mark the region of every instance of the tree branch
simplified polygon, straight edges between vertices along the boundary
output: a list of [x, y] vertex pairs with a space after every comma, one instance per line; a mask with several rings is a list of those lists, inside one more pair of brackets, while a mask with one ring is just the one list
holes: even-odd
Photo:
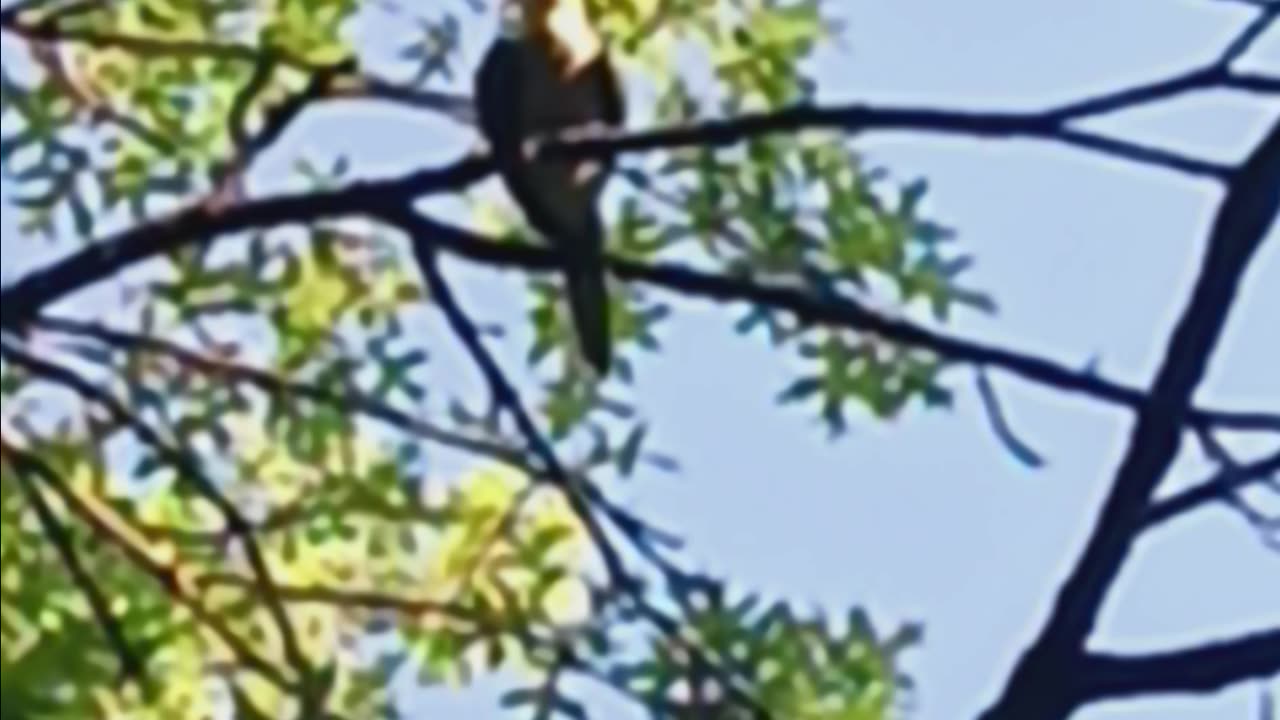
[[1152, 102], [1166, 100], [1188, 92], [1198, 91], [1217, 86], [1233, 87], [1241, 78], [1232, 72], [1231, 65], [1247, 53], [1276, 20], [1279, 5], [1261, 11], [1256, 18], [1245, 26], [1233, 41], [1211, 62], [1202, 66], [1165, 79], [1105, 93], [1095, 97], [1061, 106], [1044, 114], [1064, 123], [1142, 106]]
[[1212, 229], [1206, 255], [1190, 301], [1176, 327], [1149, 396], [1144, 401], [1111, 492], [1083, 556], [1061, 589], [1046, 627], [1020, 661], [1002, 697], [982, 717], [986, 720], [1062, 720], [1091, 697], [1078, 695], [1062, 682], [1080, 667], [1084, 645], [1093, 630], [1100, 607], [1140, 533], [1154, 491], [1176, 455], [1181, 441], [1181, 428], [1189, 417], [1192, 393], [1203, 378], [1251, 259], [1262, 245], [1280, 210], [1280, 124], [1278, 120], [1244, 165], [1232, 177]]
[[464, 188], [486, 176], [491, 168], [486, 158], [469, 157], [442, 168], [423, 170], [387, 180], [358, 182], [340, 190], [302, 192], [224, 206], [216, 202], [204, 202], [98, 241], [45, 268], [33, 272], [0, 290], [0, 328], [15, 332], [54, 302], [146, 260], [230, 234], [365, 215], [434, 192]]
[[[45, 42], [64, 42], [79, 43], [100, 48], [116, 48], [146, 56], [167, 57], [185, 57], [198, 56], [256, 64], [268, 61], [275, 62], [309, 73], [332, 73], [332, 67], [303, 60], [272, 49], [213, 41], [183, 41], [58, 28], [47, 24], [28, 24], [19, 22], [14, 7], [0, 13], [0, 27], [24, 39]], [[470, 98], [449, 93], [395, 84], [376, 77], [351, 73], [333, 85], [322, 99], [376, 99], [441, 114], [461, 124], [474, 125], [474, 109]]]
[[[545, 471], [536, 466], [529, 454], [498, 441], [472, 436], [440, 427], [355, 390], [335, 390], [308, 383], [285, 379], [268, 371], [206, 356], [164, 339], [109, 328], [103, 325], [60, 318], [41, 317], [32, 324], [42, 330], [93, 339], [120, 350], [149, 352], [169, 357], [189, 368], [210, 376], [247, 384], [277, 398], [297, 398], [364, 415], [405, 433], [455, 449], [494, 459], [519, 469], [530, 477], [547, 479]], [[637, 543], [653, 540], [669, 545], [676, 544], [673, 539], [650, 527], [600, 494], [589, 490], [589, 498]], [[298, 512], [285, 512], [278, 516], [273, 516], [256, 528], [261, 531], [272, 531], [297, 520]], [[417, 519], [413, 510], [387, 507], [386, 511], [403, 519]], [[588, 483], [575, 472], [579, 484]]]
[[[484, 344], [477, 329], [457, 300], [439, 267], [434, 248], [427, 242], [413, 242], [414, 254], [433, 300], [445, 316], [454, 333], [472, 357], [489, 386], [496, 403], [508, 411], [533, 454], [541, 463], [547, 479], [562, 491], [567, 501], [600, 553], [611, 581], [625, 589], [633, 584], [621, 555], [594, 514], [590, 499], [594, 486], [566, 471], [547, 438], [542, 434], [521, 402], [518, 392]], [[404, 208], [393, 213], [401, 227], [414, 227], [409, 218], [417, 216], [411, 208]]]
[[1280, 17], [1280, 4], [1273, 4], [1268, 7], [1262, 7], [1253, 21], [1248, 24], [1232, 43], [1225, 49], [1217, 63], [1220, 67], [1227, 69], [1238, 60], [1248, 53], [1256, 44], [1275, 24]]
[[[94, 243], [52, 266], [34, 272], [0, 292], [0, 328], [13, 330], [52, 302], [148, 258], [221, 235], [288, 224], [310, 223], [347, 216], [372, 214], [428, 193], [461, 189], [486, 177], [493, 168], [488, 158], [467, 157], [445, 167], [418, 171], [398, 178], [357, 183], [340, 190], [284, 195], [225, 207], [213, 202], [202, 203]], [[1063, 127], [1051, 114], [972, 113], [922, 109], [884, 108], [854, 104], [824, 108], [811, 106], [612, 137], [549, 143], [540, 151], [547, 156], [602, 157], [694, 145], [725, 146], [765, 134], [824, 128], [856, 133], [876, 130], [929, 132], [983, 138], [1041, 137], [1214, 178], [1227, 177], [1231, 169]]]
[[327, 96], [331, 99], [367, 99], [383, 101], [411, 108], [429, 111], [446, 117], [461, 125], [475, 126], [476, 122], [474, 105], [470, 97], [394, 83], [372, 76], [366, 75], [340, 79], [331, 89]]
[[[478, 627], [485, 627], [485, 616], [463, 605], [435, 600], [426, 600], [395, 596], [378, 590], [361, 590], [344, 587], [282, 585], [279, 589], [280, 596], [285, 602], [301, 604], [321, 604], [350, 609], [383, 610], [414, 617], [433, 616], [468, 622]], [[261, 590], [260, 585], [252, 578], [230, 573], [212, 573], [198, 577], [194, 583], [203, 588], [230, 587], [258, 594]]]
[[1246, 91], [1272, 95], [1280, 94], [1280, 77], [1271, 76], [1255, 73], [1241, 73], [1234, 76], [1228, 86], [1229, 88]]
[[357, 391], [332, 389], [313, 384], [285, 379], [269, 371], [203, 355], [170, 341], [142, 334], [117, 330], [98, 324], [80, 322], [63, 318], [40, 317], [32, 325], [43, 330], [94, 339], [120, 350], [149, 352], [170, 357], [185, 366], [209, 376], [250, 385], [276, 398], [293, 397], [327, 405], [345, 411], [358, 413], [380, 421], [403, 432], [456, 449], [488, 457], [532, 471], [524, 454], [502, 444], [442, 428]]
[[[490, 171], [487, 159], [472, 157], [438, 169], [423, 170], [389, 180], [360, 182], [339, 190], [284, 195], [222, 208], [205, 203], [97, 242], [44, 269], [33, 272], [0, 291], [0, 327], [16, 333], [46, 307], [72, 293], [96, 283], [139, 262], [223, 235], [353, 216], [393, 216], [412, 225], [418, 242], [436, 243], [447, 251], [484, 263], [533, 270], [550, 270], [558, 266], [554, 254], [548, 250], [497, 242], [398, 210], [417, 196], [474, 183]], [[795, 289], [766, 286], [667, 264], [646, 265], [616, 260], [611, 269], [620, 277], [718, 301], [744, 301], [788, 310], [805, 320], [876, 332], [901, 343], [928, 349], [952, 360], [999, 368], [1047, 386], [1079, 392], [1100, 400], [1132, 408], [1140, 406], [1144, 393], [1039, 358], [938, 334], [902, 321], [884, 318], [848, 300], [838, 302], [813, 297]], [[1189, 415], [1191, 425], [1243, 430], [1280, 431], [1280, 416], [1263, 413], [1232, 413], [1196, 409]]]
[[109, 602], [99, 588], [91, 572], [82, 562], [70, 532], [64, 527], [32, 478], [42, 478], [41, 468], [31, 462], [30, 456], [22, 454], [0, 435], [0, 460], [12, 467], [22, 494], [32, 508], [45, 535], [57, 553], [76, 587], [82, 592], [98, 625], [103, 632], [109, 646], [120, 662], [123, 679], [134, 680], [146, 693], [151, 684], [144, 662], [131, 645]]
[[1227, 499], [1249, 486], [1280, 474], [1280, 450], [1255, 463], [1225, 467], [1208, 480], [1158, 502], [1151, 506], [1142, 522], [1144, 530], [1155, 527], [1208, 503]]
[[115, 420], [132, 431], [140, 441], [176, 470], [182, 480], [189, 483], [218, 510], [230, 535], [236, 538], [243, 547], [251, 569], [262, 585], [267, 608], [277, 628], [289, 662], [299, 675], [304, 686], [310, 683], [311, 670], [287, 611], [274, 593], [275, 584], [265, 554], [253, 533], [252, 525], [203, 472], [195, 460], [189, 454], [165, 441], [157, 431], [108, 392], [94, 385], [66, 367], [34, 356], [8, 342], [0, 343], [0, 355], [38, 377], [66, 388], [84, 400], [102, 408]]
[[[234, 149], [230, 157], [215, 169], [214, 180], [215, 194], [227, 193], [230, 188], [238, 188], [240, 181], [257, 157], [271, 147], [308, 107], [326, 98], [339, 79], [354, 72], [356, 68], [354, 60], [342, 61], [329, 66], [317, 67], [309, 73], [307, 84], [298, 92], [292, 94], [276, 105], [265, 109], [261, 129], [251, 135], [247, 129], [249, 109], [267, 87], [281, 60], [272, 54], [264, 54], [257, 63], [250, 78], [235, 96], [228, 114], [227, 122]], [[240, 202], [240, 197], [224, 197], [219, 201]]]
[[[670, 263], [640, 263], [612, 258], [608, 269], [621, 280], [640, 282], [688, 296], [720, 302], [745, 302], [790, 312], [806, 323], [841, 327], [872, 333], [907, 346], [928, 350], [950, 360], [999, 369], [1054, 389], [1081, 394], [1098, 400], [1136, 410], [1142, 407], [1146, 396], [1143, 392], [1041, 358], [942, 334], [910, 322], [881, 315], [850, 299], [816, 296], [802, 290], [700, 271]], [[552, 271], [560, 266], [553, 250], [498, 242], [423, 216], [396, 213], [383, 218], [413, 234], [416, 243], [425, 243], [477, 262], [532, 271]], [[1229, 429], [1280, 432], [1280, 416], [1267, 413], [1238, 413], [1193, 409], [1186, 418], [1189, 427], [1212, 426]]]
[[191, 612], [193, 618], [212, 632], [240, 662], [286, 693], [294, 693], [297, 689], [272, 662], [257, 653], [227, 625], [225, 621], [189, 592], [189, 588], [178, 568], [155, 561], [146, 550], [126, 536], [119, 521], [103, 514], [99, 508], [92, 507], [67, 486], [65, 481], [55, 469], [34, 453], [10, 446], [4, 451], [9, 459], [28, 468], [65, 503], [71, 512], [93, 529], [96, 537], [115, 546], [139, 570], [149, 576], [177, 602]]
[[[267, 51], [257, 47], [213, 40], [187, 40], [167, 39], [79, 28], [67, 28], [46, 20], [33, 23], [23, 22], [19, 16], [23, 9], [15, 8], [0, 15], [0, 29], [30, 41], [79, 43], [102, 49], [117, 49], [147, 57], [201, 57], [250, 63], [257, 63], [267, 55]], [[302, 59], [280, 53], [279, 61], [302, 70], [315, 70], [313, 65]]]
[[[1162, 81], [1105, 94], [1038, 113], [976, 113], [915, 108], [887, 108], [858, 104], [827, 107], [805, 106], [660, 130], [549, 144], [543, 151], [553, 156], [598, 157], [691, 145], [724, 146], [763, 134], [825, 128], [854, 134], [871, 131], [925, 132], [983, 138], [1041, 138], [1194, 175], [1222, 179], [1231, 172], [1225, 167], [1067, 127], [1067, 122], [1141, 104], [1221, 82], [1221, 58], [1216, 65]], [[446, 188], [459, 189], [486, 176], [491, 168], [486, 159], [469, 158], [441, 170], [428, 170], [395, 180], [358, 184], [344, 191], [279, 197], [226, 209], [207, 202], [92, 245], [78, 253], [5, 289], [0, 297], [0, 327], [11, 330], [61, 296], [103, 279], [131, 264], [182, 245], [205, 240], [221, 234], [288, 223], [302, 223], [369, 211], [378, 204]], [[257, 63], [264, 61], [263, 51], [249, 46], [219, 45], [174, 48], [147, 38], [103, 38], [97, 42], [143, 43], [139, 51], [172, 52], [207, 52]], [[364, 78], [337, 92], [404, 97], [404, 91]], [[4, 18], [5, 27], [47, 38], [57, 36], [59, 28], [20, 24], [18, 9], [11, 9]], [[1257, 23], [1226, 51], [1224, 58], [1256, 39]], [[427, 104], [454, 104], [432, 96]], [[281, 56], [272, 61], [291, 63], [292, 59]], [[1268, 9], [1258, 21], [1276, 15]], [[306, 70], [325, 72], [308, 64]]]
[[1116, 699], [1140, 695], [1179, 693], [1211, 693], [1250, 679], [1264, 680], [1280, 676], [1280, 627], [1185, 650], [1140, 656], [1119, 656], [1091, 653], [1086, 659], [1082, 693], [1093, 699]]
[[[1173, 153], [1066, 127], [1069, 122], [1166, 99], [1188, 92], [1231, 83], [1230, 63], [1245, 52], [1274, 19], [1275, 13], [1265, 9], [1213, 64], [1171, 78], [1105, 94], [1038, 113], [972, 113], [931, 110], [879, 108], [858, 104], [829, 107], [803, 106], [655, 132], [598, 138], [573, 145], [572, 155], [602, 156], [682, 145], [724, 146], [761, 134], [823, 128], [854, 133], [876, 130], [931, 132], [986, 138], [1029, 137], [1061, 142], [1079, 148], [1197, 176], [1224, 178], [1227, 168]], [[307, 71], [325, 71], [304, 60], [250, 46], [208, 41], [177, 41], [63, 28], [51, 23], [23, 24], [14, 12], [0, 26], [29, 40], [84, 42], [98, 47], [114, 47], [145, 55], [207, 56], [257, 64], [264, 61], [279, 62]], [[443, 111], [449, 116], [464, 122], [473, 121], [473, 112], [456, 99], [427, 95], [364, 78], [348, 88], [357, 95], [374, 96]]]
[[852, 103], [842, 105], [822, 106], [802, 105], [784, 109], [643, 132], [602, 136], [570, 143], [549, 144], [544, 151], [553, 157], [591, 158], [687, 146], [727, 147], [754, 137], [779, 133], [793, 133], [805, 130], [829, 130], [855, 135], [871, 132], [913, 132], [992, 140], [1032, 139], [1060, 143], [1128, 161], [1173, 171], [1195, 177], [1223, 180], [1230, 174], [1230, 167], [1069, 127], [1050, 110], [1046, 112], [971, 112], [916, 108], [895, 108]]

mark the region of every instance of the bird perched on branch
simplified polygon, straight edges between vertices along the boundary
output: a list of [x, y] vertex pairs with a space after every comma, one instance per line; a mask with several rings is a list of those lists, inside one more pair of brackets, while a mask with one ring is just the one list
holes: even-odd
[[506, 186], [531, 225], [561, 253], [566, 275], [568, 301], [581, 352], [601, 376], [607, 374], [611, 358], [608, 297], [604, 269], [604, 228], [598, 205], [612, 162], [596, 160], [536, 159], [530, 157], [531, 140], [580, 136], [602, 128], [621, 126], [624, 114], [623, 98], [601, 36], [593, 26], [584, 0], [502, 0], [501, 32], [487, 52], [475, 77], [475, 97], [479, 122]]

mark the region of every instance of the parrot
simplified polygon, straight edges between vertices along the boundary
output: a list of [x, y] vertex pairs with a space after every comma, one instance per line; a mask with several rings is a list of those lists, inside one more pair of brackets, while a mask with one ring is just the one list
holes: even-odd
[[621, 127], [624, 121], [624, 99], [602, 37], [594, 27], [584, 0], [502, 0], [500, 31], [482, 59], [474, 79], [474, 96], [479, 127], [507, 190], [533, 228], [560, 254], [565, 276], [568, 303], [581, 354], [601, 377], [608, 374], [612, 354], [608, 295], [604, 264], [605, 229], [598, 205], [612, 167], [612, 160], [530, 159], [531, 141], [560, 138]]

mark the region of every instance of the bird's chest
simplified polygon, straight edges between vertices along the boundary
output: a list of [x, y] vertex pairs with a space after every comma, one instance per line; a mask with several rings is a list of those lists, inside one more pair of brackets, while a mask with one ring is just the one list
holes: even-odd
[[523, 53], [521, 70], [524, 86], [520, 94], [523, 124], [527, 132], [534, 134], [550, 133], [589, 123], [601, 119], [603, 101], [596, 83], [592, 83], [590, 65], [571, 74], [564, 71], [548, 53], [539, 48], [529, 48]]

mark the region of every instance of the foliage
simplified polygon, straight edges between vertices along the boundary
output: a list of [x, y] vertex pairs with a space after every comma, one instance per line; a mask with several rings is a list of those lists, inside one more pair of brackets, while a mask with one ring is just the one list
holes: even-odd
[[[683, 717], [688, 711], [830, 720], [875, 720], [891, 716], [908, 684], [897, 665], [915, 630], [880, 638], [858, 610], [840, 629], [778, 601], [761, 612], [754, 596], [730, 603], [719, 583], [685, 575], [666, 560], [652, 531], [595, 492], [579, 495], [489, 407], [428, 362], [438, 349], [420, 346], [424, 291], [398, 237], [373, 223], [326, 222], [299, 228], [249, 232], [235, 242], [192, 244], [127, 275], [130, 292], [108, 311], [89, 307], [89, 321], [52, 321], [35, 330], [37, 353], [6, 345], [4, 373], [3, 691], [5, 717], [197, 718], [234, 705], [239, 717], [372, 717], [390, 714], [392, 676], [408, 667], [422, 683], [467, 683], [492, 672], [522, 678], [503, 703], [529, 717], [582, 716], [585, 706], [561, 681], [584, 675], [632, 698], [658, 717]], [[192, 202], [216, 208], [242, 200], [253, 164], [307, 104], [364, 92], [377, 68], [351, 40], [353, 26], [372, 13], [409, 17], [420, 36], [403, 50], [415, 80], [404, 92], [437, 90], [460, 74], [459, 37], [469, 5], [445, 2], [419, 16], [397, 4], [349, 0], [123, 0], [111, 3], [32, 3], [6, 30], [26, 41], [22, 63], [4, 68], [0, 168], [30, 239], [88, 244]], [[622, 168], [611, 242], [616, 257], [649, 264], [673, 260], [743, 278], [947, 320], [958, 304], [986, 310], [989, 300], [957, 284], [969, 261], [954, 249], [951, 230], [927, 215], [924, 181], [898, 182], [854, 153], [843, 134], [806, 131], [656, 152]], [[838, 32], [817, 0], [750, 0], [728, 3], [597, 0], [595, 9], [639, 98], [629, 123], [639, 128], [776, 110], [813, 100], [812, 54]], [[530, 279], [528, 363], [541, 388], [536, 401], [554, 453], [577, 454], [567, 473], [604, 489], [607, 477], [673, 465], [650, 447], [649, 425], [630, 401], [638, 352], [657, 352], [671, 304], [639, 286], [614, 293], [617, 377], [599, 384], [572, 358], [557, 280]], [[798, 377], [780, 392], [781, 403], [817, 401], [822, 422], [834, 433], [846, 428], [851, 407], [891, 419], [913, 402], [947, 405], [940, 357], [868, 333], [813, 326], [759, 303], [730, 318], [743, 336], [763, 338], [793, 359]], [[628, 583], [598, 560], [608, 553], [575, 500], [583, 498], [634, 543], [627, 560], [650, 568]], [[321, 171], [303, 156], [295, 184], [316, 191], [346, 182], [346, 163]], [[449, 481], [431, 468], [452, 454], [484, 458]], [[61, 532], [94, 583], [79, 583], [53, 539]], [[121, 677], [122, 657], [137, 652], [148, 678]], [[94, 614], [93, 594], [105, 597], [109, 619]], [[37, 498], [50, 505], [56, 525], [36, 512]]]

